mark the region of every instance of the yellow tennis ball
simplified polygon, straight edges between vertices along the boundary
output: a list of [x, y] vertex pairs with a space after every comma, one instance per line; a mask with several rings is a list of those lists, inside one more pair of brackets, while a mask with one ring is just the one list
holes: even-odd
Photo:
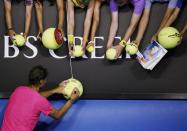
[[22, 35], [18, 34], [14, 36], [13, 39], [13, 44], [16, 46], [20, 47], [24, 45], [25, 45], [26, 40], [25, 39]]
[[115, 48], [109, 48], [108, 50], [107, 48], [106, 54], [106, 58], [109, 60], [116, 60], [116, 58], [117, 52]]
[[138, 52], [138, 48], [136, 44], [132, 42], [132, 43], [126, 45], [125, 49], [128, 54], [130, 55], [134, 55]]
[[45, 47], [49, 49], [58, 49], [62, 44], [63, 43], [58, 44], [57, 41], [56, 37], [55, 39], [55, 34], [56, 28], [49, 28], [43, 32], [42, 38], [42, 42], [44, 46]]
[[72, 52], [73, 56], [78, 57], [84, 56], [83, 55], [84, 53], [81, 45], [75, 45], [73, 51]]
[[178, 44], [180, 40], [180, 38], [179, 31], [176, 29], [172, 27], [166, 27], [164, 28], [159, 32], [158, 37], [158, 41], [164, 48], [168, 49], [175, 48]]
[[64, 88], [64, 96], [67, 100], [68, 99], [70, 98], [72, 93], [75, 87], [76, 88], [79, 90], [79, 98], [83, 93], [83, 86], [81, 82], [79, 80], [71, 78], [71, 79], [68, 80]]
[[86, 48], [88, 52], [92, 53], [94, 51], [94, 47], [95, 46], [91, 45]]

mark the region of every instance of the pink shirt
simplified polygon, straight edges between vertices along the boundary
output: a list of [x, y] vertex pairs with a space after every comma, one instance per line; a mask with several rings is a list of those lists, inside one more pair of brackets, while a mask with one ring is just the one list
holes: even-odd
[[1, 131], [33, 131], [39, 118], [41, 112], [42, 112], [46, 115], [48, 115], [52, 110], [52, 106], [47, 99], [42, 96], [36, 91], [29, 87], [24, 86], [20, 86], [14, 91], [9, 100], [5, 113]]

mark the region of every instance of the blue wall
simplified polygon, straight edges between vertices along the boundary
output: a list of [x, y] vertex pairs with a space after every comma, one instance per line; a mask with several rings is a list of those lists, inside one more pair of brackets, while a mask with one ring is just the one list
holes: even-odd
[[[138, 101], [134, 100], [81, 100], [74, 104], [73, 106], [64, 117], [62, 120], [55, 121], [48, 117], [41, 115], [39, 122], [37, 126], [36, 131], [187, 131], [187, 101], [164, 101], [166, 100], [161, 101], [151, 100], [147, 101], [139, 100]], [[3, 117], [3, 111], [5, 108], [6, 103], [7, 105], [7, 100], [0, 100], [0, 121]], [[59, 107], [64, 104], [65, 101], [52, 101], [52, 103], [55, 107]]]

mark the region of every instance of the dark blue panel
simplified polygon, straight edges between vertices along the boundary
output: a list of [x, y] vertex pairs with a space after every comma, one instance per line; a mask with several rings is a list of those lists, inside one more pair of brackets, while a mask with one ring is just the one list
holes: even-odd
[[[41, 115], [40, 120], [37, 126], [36, 131], [93, 131], [187, 131], [187, 101], [152, 101], [146, 100], [148, 101], [124, 100], [81, 100], [74, 104], [73, 106], [64, 117], [63, 119], [56, 121], [48, 117]], [[0, 100], [0, 111], [1, 115], [7, 102], [6, 100]], [[53, 105], [58, 108], [63, 105], [65, 101], [52, 101]]]

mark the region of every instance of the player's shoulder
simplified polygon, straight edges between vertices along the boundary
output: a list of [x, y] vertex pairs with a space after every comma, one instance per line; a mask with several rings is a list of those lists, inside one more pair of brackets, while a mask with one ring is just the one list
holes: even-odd
[[15, 93], [29, 94], [31, 93], [34, 94], [32, 93], [36, 94], [36, 91], [35, 91], [28, 86], [20, 86], [16, 87], [16, 88], [14, 92]]
[[30, 90], [30, 87], [26, 86], [17, 86], [15, 90]]

